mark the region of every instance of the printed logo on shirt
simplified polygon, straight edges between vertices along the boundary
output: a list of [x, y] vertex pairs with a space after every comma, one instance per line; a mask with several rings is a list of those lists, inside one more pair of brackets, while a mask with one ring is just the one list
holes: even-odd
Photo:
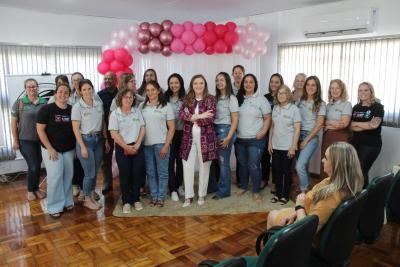
[[66, 123], [70, 122], [70, 116], [60, 115], [55, 115], [54, 117], [54, 121], [57, 123]]
[[335, 112], [342, 112], [342, 110], [337, 108], [336, 107]]
[[83, 116], [84, 117], [91, 115], [91, 112], [85, 112], [82, 114]]
[[359, 118], [369, 119], [371, 116], [371, 111], [369, 110], [365, 112], [359, 111], [357, 111], [353, 112], [353, 118], [356, 118], [361, 119]]

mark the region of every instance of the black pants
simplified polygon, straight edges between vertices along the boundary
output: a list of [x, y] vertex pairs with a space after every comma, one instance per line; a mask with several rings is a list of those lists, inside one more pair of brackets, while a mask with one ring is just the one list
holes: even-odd
[[276, 188], [276, 196], [279, 198], [285, 197], [283, 198], [289, 199], [290, 191], [292, 183], [292, 169], [291, 167], [293, 158], [289, 159], [287, 155], [289, 151], [285, 150], [273, 150], [272, 159], [272, 164], [273, 178], [275, 182]]
[[81, 165], [80, 161], [78, 157], [76, 157], [75, 159], [74, 157], [73, 168], [73, 174], [72, 185], [76, 185], [80, 187], [82, 190], [83, 186], [84, 171]]
[[[268, 184], [270, 174], [271, 162], [270, 164], [271, 157], [267, 149], [268, 148], [265, 148], [261, 160], [262, 178], [262, 180], [266, 183], [264, 184]], [[272, 180], [275, 184], [274, 180], [274, 177], [272, 177]]]
[[116, 154], [116, 159], [119, 171], [120, 187], [121, 192], [122, 196], [122, 200], [123, 204], [133, 204], [139, 200], [140, 193], [139, 190], [140, 184], [140, 180], [142, 173], [144, 158], [144, 153], [143, 148], [139, 148], [139, 153], [135, 155], [125, 155], [123, 149], [118, 145], [115, 146]]
[[103, 157], [102, 163], [103, 179], [103, 187], [112, 187], [112, 177], [113, 179], [112, 170], [112, 157], [114, 149], [114, 140], [110, 138], [108, 138], [108, 140], [110, 147], [110, 151], [107, 153], [104, 152]]
[[376, 147], [354, 144], [354, 146], [357, 152], [361, 166], [364, 178], [364, 188], [368, 187], [369, 179], [368, 173], [374, 162], [378, 156], [381, 150], [381, 145]]
[[176, 192], [181, 185], [182, 185], [183, 179], [183, 167], [182, 160], [179, 155], [179, 151], [180, 149], [183, 132], [182, 130], [178, 130], [177, 132], [176, 130], [170, 147], [169, 165], [168, 169], [169, 175], [169, 188], [170, 192]]

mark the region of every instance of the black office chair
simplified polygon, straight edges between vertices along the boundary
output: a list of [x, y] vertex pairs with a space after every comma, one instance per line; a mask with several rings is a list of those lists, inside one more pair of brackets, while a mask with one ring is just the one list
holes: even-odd
[[358, 244], [363, 242], [367, 244], [371, 244], [375, 242], [379, 236], [384, 222], [385, 210], [385, 205], [388, 192], [393, 179], [393, 174], [391, 173], [383, 176], [374, 178], [369, 184], [367, 188], [368, 194], [366, 203], [364, 208], [361, 214], [360, 219], [358, 225], [357, 240]]
[[320, 240], [319, 247], [313, 249], [311, 260], [311, 266], [345, 266], [349, 263], [352, 250], [356, 237], [357, 225], [367, 199], [367, 190], [363, 190], [355, 198], [353, 197], [343, 202], [339, 205], [333, 213], [324, 227], [320, 230]]
[[315, 215], [311, 215], [293, 224], [286, 226], [275, 233], [268, 241], [262, 250], [259, 256], [246, 256], [231, 258], [218, 262], [207, 260], [202, 262], [197, 265], [199, 267], [207, 267], [211, 266], [218, 267], [262, 267], [266, 266], [305, 267], [310, 265], [310, 259], [311, 247], [318, 225], [318, 217]]
[[387, 200], [386, 207], [387, 221], [392, 222], [400, 223], [400, 170], [395, 176], [390, 187]]

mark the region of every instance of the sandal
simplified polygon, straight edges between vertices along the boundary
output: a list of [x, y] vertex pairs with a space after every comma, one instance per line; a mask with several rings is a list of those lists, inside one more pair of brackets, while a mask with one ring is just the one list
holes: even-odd
[[277, 203], [279, 200], [280, 199], [276, 196], [275, 196], [269, 201], [272, 203]]
[[72, 205], [68, 206], [63, 209], [68, 212], [73, 210], [74, 206]]
[[157, 201], [156, 200], [152, 200], [149, 202], [149, 206], [151, 207], [155, 207], [157, 205]]
[[164, 207], [164, 201], [162, 200], [158, 200], [155, 204], [155, 206], [160, 207], [160, 208]]
[[55, 219], [57, 219], [61, 217], [61, 213], [59, 212], [55, 212], [57, 213], [49, 213], [49, 217], [50, 216]]
[[285, 205], [289, 200], [283, 197], [279, 199], [280, 205]]
[[253, 200], [258, 203], [260, 203], [262, 200], [261, 195], [258, 193], [254, 193], [253, 196]]

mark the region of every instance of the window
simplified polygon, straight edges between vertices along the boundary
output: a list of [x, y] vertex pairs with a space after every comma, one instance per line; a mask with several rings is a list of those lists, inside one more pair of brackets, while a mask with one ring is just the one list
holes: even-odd
[[7, 76], [12, 75], [41, 75], [42, 73], [61, 74], [69, 74], [78, 71], [84, 74], [84, 76], [92, 81], [95, 89], [100, 87], [101, 79], [97, 71], [97, 65], [101, 60], [101, 47], [59, 47], [37, 46], [25, 46], [0, 44], [0, 107], [1, 111], [0, 122], [0, 160], [6, 160], [14, 158], [15, 155], [12, 149], [12, 138], [10, 126], [10, 112], [12, 104], [9, 97], [9, 89], [7, 86]]
[[287, 79], [287, 83], [291, 85], [292, 81], [297, 73], [303, 72], [309, 75], [315, 75], [320, 79], [323, 92], [324, 99], [327, 100], [328, 92], [328, 88], [330, 80], [338, 78], [345, 82], [349, 95], [349, 100], [354, 106], [357, 102], [357, 94], [358, 86], [362, 81], [367, 81], [373, 84], [375, 91], [376, 97], [380, 99], [385, 109], [384, 125], [392, 127], [400, 127], [400, 92], [398, 92], [400, 88], [400, 37], [391, 37], [368, 39], [309, 43], [289, 44], [279, 45], [278, 50], [278, 71]]

